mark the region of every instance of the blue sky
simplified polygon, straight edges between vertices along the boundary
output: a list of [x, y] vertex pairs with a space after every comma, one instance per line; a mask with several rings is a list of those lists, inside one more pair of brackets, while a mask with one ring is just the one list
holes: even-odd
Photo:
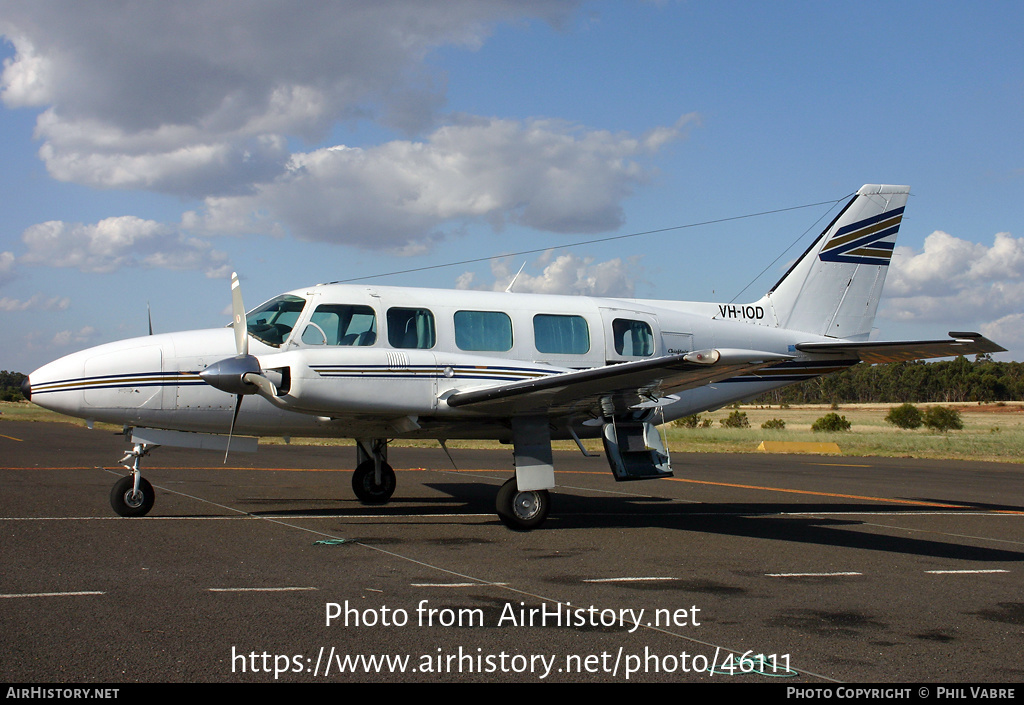
[[[1024, 360], [1024, 147], [1024, 53], [1018, 49], [1024, 9], [1019, 3], [592, 2], [483, 0], [438, 3], [404, 0], [307, 5], [239, 2], [100, 5], [42, 0], [31, 3], [0, 1], [0, 164], [0, 311], [7, 333], [0, 345], [0, 368], [26, 372], [72, 350], [146, 332], [147, 301], [157, 332], [225, 325], [230, 271], [240, 271], [249, 307], [286, 290], [309, 285], [840, 199], [866, 183], [910, 184], [913, 189], [876, 326], [882, 338], [941, 337], [949, 330], [980, 330], [1012, 350], [1005, 358]], [[758, 299], [819, 230], [826, 205], [781, 214], [374, 280], [382, 284], [499, 288], [526, 261], [517, 289], [718, 301]]]

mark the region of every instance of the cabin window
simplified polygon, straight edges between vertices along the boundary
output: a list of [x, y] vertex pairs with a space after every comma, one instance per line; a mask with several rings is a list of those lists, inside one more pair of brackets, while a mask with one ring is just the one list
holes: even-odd
[[652, 328], [644, 321], [624, 319], [614, 319], [612, 324], [615, 352], [623, 356], [651, 356], [654, 351], [654, 342]]
[[289, 336], [306, 303], [304, 299], [291, 295], [284, 295], [271, 300], [258, 307], [246, 315], [246, 324], [249, 334], [268, 345], [279, 347]]
[[434, 347], [436, 340], [434, 317], [431, 311], [426, 309], [404, 308], [390, 308], [387, 313], [388, 337], [389, 344], [394, 348], [413, 349], [429, 349]]
[[552, 354], [560, 354], [579, 355], [586, 354], [590, 349], [590, 341], [589, 328], [586, 321], [582, 316], [570, 315], [538, 314], [533, 318], [535, 346], [538, 352]]
[[512, 324], [508, 315], [503, 312], [481, 311], [457, 311], [454, 316], [456, 345], [460, 349], [466, 351], [509, 351], [512, 347]]
[[314, 345], [353, 346], [372, 346], [376, 340], [376, 318], [374, 310], [370, 307], [361, 305], [325, 304], [317, 307], [303, 332], [302, 340], [305, 344]]

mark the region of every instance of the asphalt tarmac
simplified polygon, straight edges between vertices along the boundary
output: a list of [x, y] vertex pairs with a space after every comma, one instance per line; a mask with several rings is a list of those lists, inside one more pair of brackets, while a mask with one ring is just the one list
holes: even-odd
[[353, 447], [262, 446], [257, 454], [233, 454], [225, 467], [220, 453], [162, 448], [143, 460], [143, 472], [157, 489], [156, 505], [148, 518], [122, 519], [110, 510], [109, 497], [126, 444], [117, 436], [68, 424], [0, 422], [0, 679], [9, 683], [259, 682], [769, 682], [828, 687], [837, 682], [922, 683], [1021, 683], [1024, 677], [1024, 465], [762, 454], [674, 454], [675, 479], [616, 484], [603, 459], [557, 452], [552, 514], [543, 528], [526, 534], [507, 530], [492, 513], [496, 490], [511, 474], [511, 451], [454, 450], [455, 469], [440, 449], [390, 449], [399, 487], [391, 503], [373, 508], [355, 500], [350, 487]]

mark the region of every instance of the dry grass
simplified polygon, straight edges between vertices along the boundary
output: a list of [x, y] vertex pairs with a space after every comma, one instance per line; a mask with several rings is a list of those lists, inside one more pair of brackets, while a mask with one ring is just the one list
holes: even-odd
[[[713, 427], [690, 429], [670, 427], [668, 432], [671, 449], [707, 452], [754, 452], [761, 440], [796, 441], [833, 441], [838, 443], [844, 455], [988, 460], [1006, 462], [1024, 462], [1024, 403], [1015, 402], [1006, 404], [966, 405], [951, 405], [960, 412], [965, 429], [942, 434], [926, 429], [902, 430], [886, 422], [884, 418], [893, 404], [850, 404], [834, 409], [826, 405], [795, 406], [791, 408], [744, 406], [739, 410], [747, 414], [750, 429], [723, 429], [719, 422], [734, 410], [729, 408], [700, 416], [712, 419]], [[814, 433], [810, 428], [815, 420], [831, 412], [844, 416], [851, 424], [850, 432]], [[786, 423], [783, 430], [763, 430], [760, 425], [770, 419], [781, 419]]]

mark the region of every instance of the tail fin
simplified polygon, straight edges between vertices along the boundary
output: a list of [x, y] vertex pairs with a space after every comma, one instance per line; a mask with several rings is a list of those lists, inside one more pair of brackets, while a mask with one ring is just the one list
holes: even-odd
[[836, 338], [865, 340], [870, 333], [909, 191], [909, 186], [864, 185], [812, 245], [758, 304], [773, 312], [778, 326]]

